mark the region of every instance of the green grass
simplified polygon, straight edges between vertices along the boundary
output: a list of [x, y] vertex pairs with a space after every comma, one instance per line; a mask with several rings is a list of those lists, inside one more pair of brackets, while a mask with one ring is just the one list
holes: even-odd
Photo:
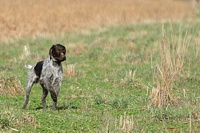
[[[199, 51], [200, 35], [198, 23], [192, 22], [180, 22], [178, 23], [164, 23], [168, 39], [172, 40], [174, 36], [178, 36], [180, 28], [183, 37], [187, 31], [189, 36], [192, 36], [192, 40], [188, 49], [189, 53], [185, 58], [186, 62], [184, 65], [186, 73], [175, 82], [174, 91], [177, 104], [168, 106], [167, 108], [157, 108], [150, 106], [150, 101], [149, 97], [152, 88], [155, 84], [153, 80], [154, 69], [156, 62], [159, 63], [158, 48], [162, 38], [162, 23], [131, 25], [127, 25], [115, 27], [104, 27], [101, 29], [93, 29], [87, 32], [67, 33], [64, 35], [59, 35], [47, 37], [40, 37], [20, 39], [15, 39], [7, 43], [0, 42], [0, 128], [0, 132], [89, 132], [170, 132], [196, 132], [200, 131], [200, 124], [199, 120], [200, 116], [199, 84], [200, 70]], [[26, 85], [27, 71], [24, 67], [25, 64], [32, 64], [47, 57], [49, 48], [56, 43], [61, 43], [65, 45], [67, 49], [67, 60], [63, 63], [64, 69], [64, 78], [61, 89], [58, 102], [58, 111], [54, 111], [49, 108], [43, 112], [41, 106], [41, 97], [42, 91], [40, 85], [35, 85], [32, 90], [29, 104], [26, 110], [22, 110], [21, 107], [24, 101], [24, 89]], [[30, 54], [26, 56], [23, 51], [25, 45], [30, 47]], [[69, 64], [74, 65], [73, 75], [67, 73]], [[51, 104], [51, 99], [48, 95], [47, 102], [49, 107]]]

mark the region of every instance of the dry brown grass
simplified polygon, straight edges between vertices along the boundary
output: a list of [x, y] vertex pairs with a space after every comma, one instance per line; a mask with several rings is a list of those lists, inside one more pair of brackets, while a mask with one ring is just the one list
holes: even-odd
[[98, 27], [106, 25], [116, 25], [128, 23], [149, 22], [153, 21], [170, 20], [178, 20], [186, 18], [192, 16], [193, 12], [191, 4], [184, 1], [177, 1], [169, 0], [165, 1], [161, 0], [102, 0], [55, 0], [33, 0], [35, 1], [27, 0], [0, 0], [0, 40], [3, 40], [14, 37], [24, 37], [44, 34], [61, 33], [77, 30], [89, 28]]
[[11, 77], [7, 76], [3, 75], [5, 76], [0, 76], [0, 95], [4, 94], [8, 94], [12, 96], [18, 94], [22, 94], [23, 92], [23, 87], [20, 80], [16, 77]]
[[113, 117], [113, 116], [109, 114], [105, 114], [105, 115], [102, 121], [103, 121], [102, 125], [102, 129], [98, 132], [103, 132], [107, 133], [111, 131], [117, 132], [128, 133], [135, 131], [134, 130], [134, 128], [136, 124], [134, 123], [134, 119], [133, 115], [130, 116], [126, 114], [126, 112], [123, 113], [125, 114], [118, 116], [120, 117]]
[[163, 32], [162, 36], [163, 36], [159, 49], [159, 56], [160, 64], [157, 64], [156, 68], [157, 70], [154, 74], [156, 82], [156, 86], [152, 88], [152, 92], [150, 97], [151, 101], [151, 105], [158, 107], [166, 107], [175, 103], [176, 103], [176, 99], [174, 96], [174, 86], [178, 78], [187, 74], [187, 73], [184, 68], [185, 60], [186, 62], [185, 58], [188, 54], [188, 46], [189, 46], [191, 42], [191, 38], [186, 32], [184, 36], [183, 35], [181, 27], [180, 26], [178, 38], [173, 32], [170, 38], [167, 36], [163, 25]]
[[0, 129], [6, 129], [10, 131], [8, 132], [19, 132], [19, 130], [15, 128], [12, 128], [13, 125], [19, 126], [23, 124], [26, 125], [36, 126], [36, 120], [34, 116], [26, 112], [21, 114], [22, 113], [16, 112], [15, 113], [11, 107], [9, 110], [5, 110], [1, 112], [1, 117], [0, 115], [1, 120], [0, 125]]

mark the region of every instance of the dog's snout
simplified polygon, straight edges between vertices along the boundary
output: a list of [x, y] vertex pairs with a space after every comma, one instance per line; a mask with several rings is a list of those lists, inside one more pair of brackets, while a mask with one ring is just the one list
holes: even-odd
[[66, 56], [65, 53], [62, 52], [61, 54], [61, 58], [63, 58], [63, 60], [66, 60]]

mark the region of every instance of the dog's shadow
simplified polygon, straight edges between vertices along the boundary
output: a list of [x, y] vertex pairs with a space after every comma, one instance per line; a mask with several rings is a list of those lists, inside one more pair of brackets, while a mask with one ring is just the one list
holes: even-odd
[[[59, 106], [61, 107], [57, 107], [56, 111], [57, 109], [57, 111], [71, 109], [78, 109], [78, 107], [74, 106]], [[36, 110], [42, 110], [44, 108], [41, 106], [36, 108], [34, 109]], [[47, 106], [46, 109], [43, 110], [50, 109], [51, 109], [51, 106]]]

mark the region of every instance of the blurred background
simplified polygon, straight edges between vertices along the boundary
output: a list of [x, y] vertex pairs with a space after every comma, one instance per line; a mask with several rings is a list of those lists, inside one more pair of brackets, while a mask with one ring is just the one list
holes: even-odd
[[185, 19], [189, 19], [194, 20], [196, 11], [199, 9], [199, 0], [55, 0], [33, 0], [35, 1], [27, 0], [0, 0], [0, 40], [3, 41], [13, 38], [29, 37], [33, 36], [40, 35], [63, 33], [79, 30], [86, 29], [96, 28], [104, 26], [119, 25], [123, 24], [146, 23], [152, 23], [156, 21], [179, 21]]

